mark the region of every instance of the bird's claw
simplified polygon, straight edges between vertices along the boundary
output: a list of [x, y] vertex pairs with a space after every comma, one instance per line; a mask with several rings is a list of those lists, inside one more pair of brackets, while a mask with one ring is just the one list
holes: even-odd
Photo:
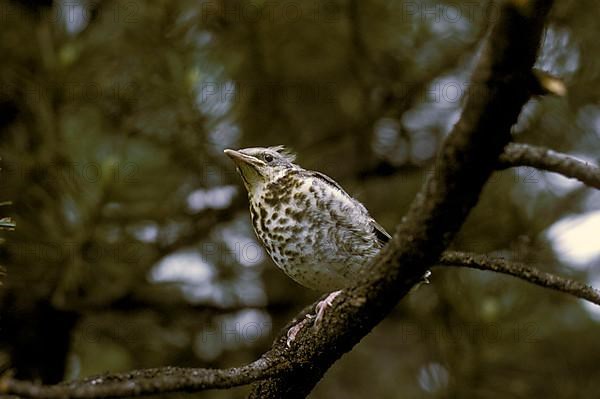
[[291, 343], [294, 341], [297, 334], [303, 326], [305, 322], [299, 322], [293, 326], [288, 330], [287, 335], [286, 345], [289, 349], [291, 347]]
[[316, 315], [310, 318], [314, 317], [314, 327], [318, 330], [319, 327], [324, 315], [327, 308], [332, 306], [332, 304], [335, 299], [342, 291], [336, 291], [331, 293], [323, 300], [319, 302], [316, 306]]
[[315, 308], [317, 313], [314, 315], [308, 314], [305, 319], [291, 327], [287, 333], [286, 347], [291, 348], [291, 343], [294, 341], [297, 334], [308, 320], [313, 320], [314, 318], [313, 324], [314, 328], [318, 331], [321, 322], [324, 316], [326, 309], [331, 306], [334, 300], [342, 291], [336, 291], [331, 293], [323, 300], [318, 303]]

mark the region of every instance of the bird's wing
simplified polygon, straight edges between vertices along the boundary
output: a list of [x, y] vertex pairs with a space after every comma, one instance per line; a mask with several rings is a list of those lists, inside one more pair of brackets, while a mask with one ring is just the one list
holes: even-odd
[[334, 180], [328, 176], [320, 172], [316, 171], [307, 171], [309, 175], [317, 178], [321, 180], [339, 190], [345, 194], [349, 196], [341, 186]]
[[[373, 231], [378, 241], [382, 246], [386, 244], [391, 240], [391, 236], [387, 233], [383, 227], [373, 219], [371, 217], [371, 222], [373, 229]], [[346, 192], [338, 183], [328, 176], [320, 172], [316, 171], [309, 171], [309, 174], [334, 187], [339, 190], [353, 200], [355, 200], [350, 196]]]
[[388, 234], [382, 226], [373, 219], [372, 220], [373, 230], [379, 242], [382, 246], [386, 244], [390, 241], [392, 237]]

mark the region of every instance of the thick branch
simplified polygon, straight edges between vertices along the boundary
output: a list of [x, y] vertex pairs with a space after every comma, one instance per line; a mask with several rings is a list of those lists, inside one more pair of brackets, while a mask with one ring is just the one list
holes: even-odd
[[250, 396], [256, 398], [304, 398], [334, 362], [357, 343], [392, 310], [396, 303], [406, 295], [427, 269], [435, 263], [458, 230], [477, 201], [484, 185], [497, 166], [497, 159], [511, 139], [510, 130], [531, 94], [529, 84], [541, 37], [544, 20], [553, 2], [549, 0], [513, 1], [502, 2], [502, 9], [482, 51], [472, 78], [473, 86], [478, 88], [476, 95], [469, 93], [461, 118], [445, 142], [436, 162], [436, 173], [431, 174], [402, 222], [398, 227], [391, 242], [380, 252], [359, 286], [345, 290], [334, 301], [335, 311], [325, 315], [318, 333], [306, 328], [301, 330], [287, 356], [294, 365], [294, 373], [260, 382]]
[[544, 148], [525, 144], [519, 144], [511, 143], [505, 149], [503, 153], [500, 157], [500, 167], [506, 168], [511, 167], [528, 166], [557, 173], [570, 178], [574, 178], [589, 186], [600, 189], [600, 168], [594, 165], [588, 164], [573, 157]]
[[545, 272], [519, 262], [510, 261], [499, 258], [491, 258], [484, 255], [449, 251], [444, 253], [439, 261], [441, 265], [455, 267], [465, 267], [482, 270], [492, 271], [513, 276], [528, 282], [539, 286], [556, 290], [591, 302], [600, 306], [600, 292], [592, 287], [582, 283]]

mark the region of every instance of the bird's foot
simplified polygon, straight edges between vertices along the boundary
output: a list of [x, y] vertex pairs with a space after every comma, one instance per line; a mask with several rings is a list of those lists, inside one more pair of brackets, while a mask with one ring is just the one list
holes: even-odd
[[287, 337], [286, 344], [288, 348], [291, 347], [291, 343], [294, 341], [297, 334], [304, 326], [307, 322], [314, 319], [313, 326], [318, 330], [322, 319], [323, 319], [326, 309], [331, 306], [333, 301], [341, 292], [341, 290], [330, 293], [324, 300], [319, 302], [316, 306], [316, 315], [307, 314], [305, 319], [296, 324], [289, 329], [287, 333]]
[[318, 329], [323, 318], [327, 308], [332, 306], [332, 304], [335, 299], [341, 292], [341, 290], [339, 290], [331, 293], [323, 300], [319, 302], [316, 306], [316, 316], [309, 315], [310, 318], [314, 318], [314, 328]]
[[297, 334], [307, 322], [310, 318], [308, 314], [307, 317], [293, 326], [288, 330], [287, 335], [286, 345], [289, 349], [290, 348], [292, 343], [295, 339]]

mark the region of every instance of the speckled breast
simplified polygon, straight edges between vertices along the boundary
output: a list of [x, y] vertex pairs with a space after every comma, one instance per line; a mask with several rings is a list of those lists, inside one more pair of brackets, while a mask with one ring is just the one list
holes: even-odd
[[309, 288], [325, 291], [329, 291], [342, 288], [350, 284], [356, 275], [356, 269], [369, 260], [371, 253], [363, 250], [355, 251], [345, 251], [339, 239], [341, 230], [350, 228], [341, 223], [337, 215], [345, 211], [338, 208], [344, 205], [332, 200], [321, 183], [311, 178], [305, 178], [291, 173], [271, 183], [256, 198], [250, 197], [250, 209], [253, 225], [256, 233], [274, 262], [289, 276], [299, 283]]

